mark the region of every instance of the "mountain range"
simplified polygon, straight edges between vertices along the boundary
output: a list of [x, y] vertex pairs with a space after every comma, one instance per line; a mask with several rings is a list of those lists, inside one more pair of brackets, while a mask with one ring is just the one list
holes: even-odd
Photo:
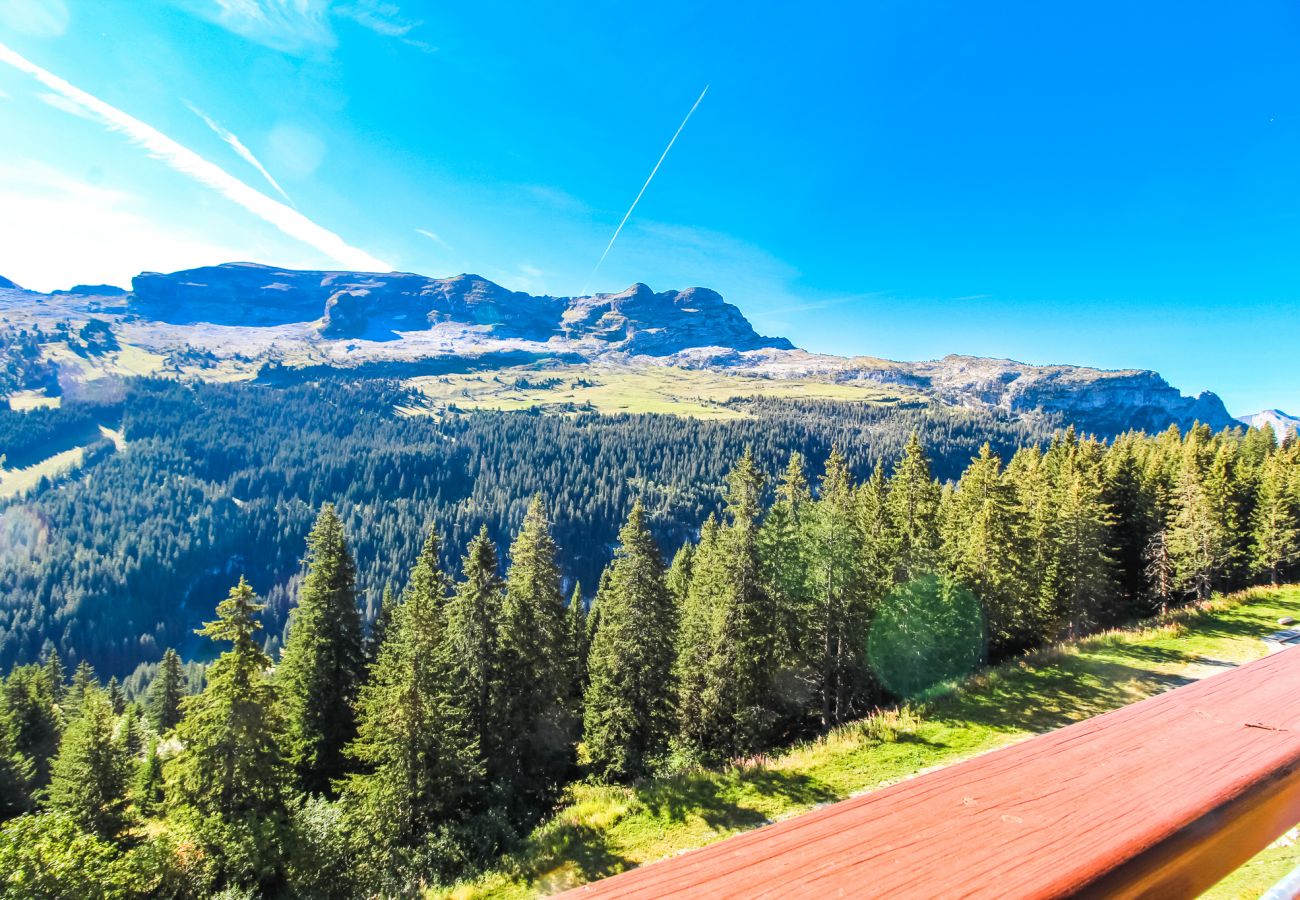
[[1050, 414], [1103, 434], [1205, 422], [1217, 429], [1238, 424], [1214, 393], [1186, 397], [1155, 372], [1145, 370], [1104, 370], [1068, 365], [1030, 365], [1010, 360], [952, 355], [936, 361], [900, 362], [865, 356], [843, 357], [804, 351], [784, 338], [759, 335], [738, 307], [708, 288], [656, 292], [640, 282], [620, 292], [577, 297], [537, 296], [509, 290], [475, 274], [439, 279], [416, 274], [289, 270], [248, 263], [231, 263], [170, 273], [145, 272], [134, 278], [130, 292], [107, 285], [83, 285], [47, 294], [28, 291], [0, 278], [0, 325], [49, 327], [96, 318], [108, 323], [122, 348], [137, 348], [136, 361], [151, 360], [145, 369], [194, 377], [252, 377], [268, 363], [288, 369], [324, 366], [341, 369], [401, 364], [403, 373], [419, 372], [421, 364], [451, 360], [480, 361], [501, 358], [543, 367], [551, 360], [637, 369], [666, 367], [776, 383], [793, 379], [838, 385], [879, 385], [951, 405], [1000, 410], [1013, 415]]

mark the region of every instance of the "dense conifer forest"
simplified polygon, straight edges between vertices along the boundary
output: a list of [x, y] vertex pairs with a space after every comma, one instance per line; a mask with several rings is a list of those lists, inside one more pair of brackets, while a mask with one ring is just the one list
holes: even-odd
[[[436, 422], [391, 417], [392, 389], [367, 386], [323, 394], [145, 384], [125, 404], [129, 451], [97, 463], [89, 475], [107, 499], [97, 508], [76, 479], [39, 496], [50, 518], [91, 509], [83, 540], [102, 554], [101, 570], [55, 570], [87, 579], [61, 626], [122, 672], [131, 662], [107, 612], [78, 632], [104, 587], [129, 583], [136, 625], [193, 608], [206, 620], [181, 654], [169, 648], [181, 635], [159, 629], [130, 651], [154, 650], [149, 684], [136, 672], [131, 690], [83, 657], [74, 666], [58, 643], [20, 634], [0, 699], [0, 862], [6, 896], [408, 896], [486, 865], [553, 809], [572, 779], [624, 782], [754, 755], [1026, 650], [1242, 586], [1294, 578], [1300, 558], [1300, 443], [1278, 446], [1270, 430], [1122, 435], [1105, 442], [1064, 429], [1043, 443], [1017, 426], [919, 410], [879, 412], [829, 405], [755, 406], [753, 419], [683, 428], [679, 419], [487, 415]], [[222, 589], [168, 594], [156, 561], [206, 556]], [[285, 640], [266, 639], [278, 617], [258, 593], [276, 565], [298, 568]], [[106, 512], [169, 501], [148, 530]], [[199, 692], [182, 659], [212, 659]], [[611, 538], [592, 523], [603, 516], [621, 526]], [[590, 594], [571, 585], [575, 570], [589, 577]], [[128, 557], [130, 529], [148, 550]], [[131, 563], [139, 582], [107, 572]]]
[[[986, 438], [1002, 455], [1050, 437], [1050, 423], [1033, 425], [984, 413], [936, 408], [876, 408], [847, 403], [752, 401], [743, 404], [752, 418], [708, 422], [661, 415], [607, 416], [480, 412], [435, 418], [401, 416], [393, 410], [417, 401], [393, 384], [373, 381], [273, 388], [259, 385], [183, 384], [136, 379], [119, 391], [102, 385], [83, 401], [22, 413], [0, 408], [0, 449], [25, 463], [90, 440], [89, 466], [0, 509], [0, 668], [38, 660], [52, 646], [72, 665], [86, 659], [101, 673], [125, 678], [173, 645], [188, 659], [208, 659], [214, 648], [193, 634], [233, 578], [245, 573], [267, 602], [263, 635], [273, 650], [281, 638], [311, 521], [323, 502], [335, 501], [355, 546], [363, 616], [373, 619], [385, 588], [400, 591], [430, 521], [439, 529], [442, 566], [449, 569], [481, 526], [501, 545], [519, 525], [533, 493], [548, 496], [566, 592], [578, 581], [593, 590], [634, 498], [643, 500], [655, 539], [672, 548], [693, 536], [708, 513], [719, 511], [723, 475], [747, 445], [764, 472], [775, 475], [792, 449], [819, 467], [835, 444], [844, 449], [851, 472], [863, 478], [877, 462], [894, 460], [913, 429], [927, 442], [939, 478], [953, 479]], [[97, 434], [96, 423], [120, 427], [129, 448], [120, 454]]]

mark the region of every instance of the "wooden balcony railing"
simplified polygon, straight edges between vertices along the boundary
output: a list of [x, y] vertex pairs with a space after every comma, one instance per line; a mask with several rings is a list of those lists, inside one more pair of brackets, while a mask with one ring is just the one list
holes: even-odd
[[1006, 748], [571, 891], [575, 897], [674, 898], [978, 897], [983, 898], [1116, 897], [1195, 898], [1300, 821], [1300, 647], [1293, 647], [1232, 670]]

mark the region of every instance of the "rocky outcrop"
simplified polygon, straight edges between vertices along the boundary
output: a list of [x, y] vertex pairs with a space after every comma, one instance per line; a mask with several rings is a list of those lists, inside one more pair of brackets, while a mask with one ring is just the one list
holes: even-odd
[[404, 273], [387, 274], [281, 270], [248, 263], [237, 263], [166, 274], [145, 273], [134, 279], [130, 310], [146, 319], [176, 324], [210, 323], [219, 325], [262, 326], [319, 321], [321, 336], [334, 339], [361, 338], [380, 340], [446, 323], [487, 330], [494, 336], [545, 342], [555, 337], [633, 354], [663, 355], [694, 346], [721, 346], [740, 350], [793, 347], [787, 339], [760, 337], [736, 306], [726, 303], [716, 292], [702, 288], [656, 293], [641, 283], [619, 293], [577, 298], [537, 296], [511, 291], [474, 274], [442, 279]]
[[718, 347], [741, 351], [763, 348], [794, 349], [788, 339], [759, 336], [737, 307], [724, 301], [717, 292], [704, 288], [692, 288], [684, 291], [655, 293], [646, 285], [638, 283], [622, 292], [572, 299], [563, 315], [562, 332], [567, 339], [581, 342], [595, 340], [613, 349], [635, 354], [665, 356], [691, 347]]

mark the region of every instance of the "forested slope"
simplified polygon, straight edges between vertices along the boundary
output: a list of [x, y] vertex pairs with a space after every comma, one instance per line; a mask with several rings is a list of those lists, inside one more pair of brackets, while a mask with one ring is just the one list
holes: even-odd
[[393, 410], [411, 400], [391, 382], [330, 382], [282, 388], [133, 379], [119, 405], [65, 403], [62, 408], [21, 413], [0, 409], [0, 447], [24, 460], [105, 418], [120, 418], [128, 450], [114, 454], [101, 445], [78, 475], [0, 509], [0, 667], [35, 660], [49, 643], [71, 662], [87, 659], [105, 674], [128, 675], [139, 663], [156, 661], [165, 646], [176, 646], [188, 657], [209, 652], [192, 632], [235, 576], [246, 574], [269, 602], [267, 633], [279, 637], [310, 522], [323, 501], [336, 501], [356, 545], [362, 603], [372, 617], [385, 585], [401, 586], [427, 523], [437, 523], [448, 566], [482, 524], [499, 543], [519, 524], [529, 497], [540, 490], [550, 497], [566, 590], [577, 579], [593, 592], [619, 526], [637, 496], [648, 508], [652, 533], [670, 551], [694, 534], [708, 513], [718, 510], [723, 475], [745, 446], [752, 446], [759, 468], [774, 475], [793, 449], [818, 467], [838, 444], [855, 476], [865, 476], [878, 461], [892, 461], [913, 429], [921, 433], [941, 478], [955, 477], [985, 439], [1002, 454], [1049, 437], [1049, 423], [1034, 425], [988, 413], [933, 407], [896, 408], [832, 402], [742, 401], [751, 418], [711, 423], [663, 415], [575, 416], [481, 412], [430, 418], [401, 416]]

